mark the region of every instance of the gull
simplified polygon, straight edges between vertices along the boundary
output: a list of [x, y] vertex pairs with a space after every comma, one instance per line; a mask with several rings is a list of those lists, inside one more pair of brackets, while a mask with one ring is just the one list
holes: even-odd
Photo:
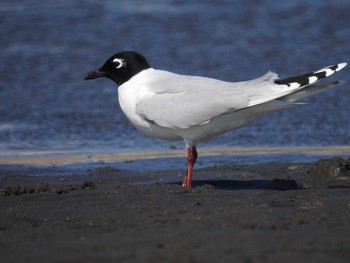
[[343, 83], [338, 81], [319, 85], [314, 85], [318, 80], [330, 76], [344, 68], [347, 64], [341, 63], [326, 67], [313, 72], [283, 79], [279, 79], [277, 74], [270, 71], [258, 78], [252, 80], [239, 82], [228, 82], [206, 77], [175, 74], [171, 72], [152, 68], [144, 56], [134, 51], [124, 51], [115, 54], [111, 57], [99, 68], [88, 73], [86, 80], [104, 77], [111, 79], [118, 85], [118, 99], [122, 110], [134, 127], [146, 135], [167, 140], [183, 140], [187, 148], [187, 157], [188, 161], [187, 172], [182, 182], [182, 187], [191, 187], [193, 170], [198, 155], [196, 147], [197, 143], [215, 136], [241, 127], [255, 119], [273, 111], [297, 107], [304, 104], [295, 102], [300, 99]]

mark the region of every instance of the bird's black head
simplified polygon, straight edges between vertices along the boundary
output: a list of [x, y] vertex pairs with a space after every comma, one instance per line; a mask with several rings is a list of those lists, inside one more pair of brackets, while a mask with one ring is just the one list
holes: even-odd
[[85, 80], [94, 79], [100, 77], [106, 77], [114, 81], [119, 85], [121, 85], [127, 81], [135, 75], [143, 70], [150, 68], [150, 66], [145, 57], [138, 53], [131, 51], [124, 51], [114, 55], [105, 62], [103, 66], [98, 69], [89, 72], [85, 78]]

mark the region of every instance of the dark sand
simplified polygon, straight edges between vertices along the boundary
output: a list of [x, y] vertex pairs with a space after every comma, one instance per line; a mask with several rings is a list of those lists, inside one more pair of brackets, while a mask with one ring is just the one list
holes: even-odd
[[[0, 178], [0, 248], [1, 262], [350, 262], [350, 160], [336, 158], [328, 160], [321, 160], [313, 164], [274, 163], [228, 167], [220, 166], [195, 171], [193, 189], [183, 189], [180, 185], [181, 179], [176, 171], [130, 174], [108, 167], [86, 175], [57, 177], [53, 176], [28, 176], [12, 174]], [[159, 178], [173, 178], [178, 183], [162, 182]], [[139, 184], [143, 181], [156, 183]]]

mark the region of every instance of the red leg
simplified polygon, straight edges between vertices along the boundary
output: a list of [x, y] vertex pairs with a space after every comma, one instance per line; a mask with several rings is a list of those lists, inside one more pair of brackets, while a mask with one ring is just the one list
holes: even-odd
[[191, 187], [193, 170], [194, 165], [198, 156], [197, 149], [196, 151], [196, 146], [192, 146], [192, 147], [187, 149], [188, 155], [188, 167], [186, 176], [184, 178], [182, 186], [190, 188]]

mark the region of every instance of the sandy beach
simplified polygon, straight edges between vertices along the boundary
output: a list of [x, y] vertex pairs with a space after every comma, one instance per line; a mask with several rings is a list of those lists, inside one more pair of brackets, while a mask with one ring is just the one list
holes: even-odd
[[[350, 262], [350, 159], [332, 158], [310, 163], [267, 163], [252, 165], [216, 166], [195, 170], [193, 189], [182, 189], [179, 171], [129, 172], [107, 166], [83, 175], [57, 176], [31, 176], [15, 173], [0, 177], [0, 252], [2, 262]], [[169, 180], [162, 182], [161, 178], [174, 178]]]

